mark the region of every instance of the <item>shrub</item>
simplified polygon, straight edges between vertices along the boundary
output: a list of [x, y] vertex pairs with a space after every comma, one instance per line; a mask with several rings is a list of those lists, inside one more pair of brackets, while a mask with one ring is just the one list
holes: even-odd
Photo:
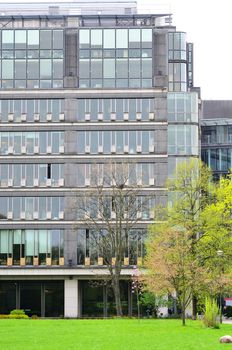
[[23, 314], [19, 315], [20, 314], [16, 315], [18, 314], [12, 314], [14, 315], [10, 314], [9, 317], [9, 319], [28, 319], [29, 318], [28, 315]]
[[218, 319], [219, 321], [219, 314], [220, 312], [216, 301], [210, 298], [206, 298], [205, 305], [205, 313], [203, 319], [203, 324], [207, 327], [215, 328], [219, 328], [219, 324]]
[[9, 319], [9, 315], [4, 314], [0, 314], [0, 319]]
[[31, 316], [31, 319], [38, 319], [39, 317], [35, 314]]
[[25, 311], [21, 309], [15, 309], [11, 311], [10, 314], [11, 315], [25, 315]]
[[26, 315], [25, 316], [25, 312], [24, 310], [16, 309], [14, 310], [13, 310], [9, 313], [11, 314], [7, 316], [10, 316], [7, 318], [12, 319], [26, 319], [30, 318]]

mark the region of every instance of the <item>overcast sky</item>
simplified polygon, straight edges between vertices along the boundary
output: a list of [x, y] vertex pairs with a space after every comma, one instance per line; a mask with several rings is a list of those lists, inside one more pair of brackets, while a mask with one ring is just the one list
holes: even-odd
[[231, 88], [232, 74], [232, 0], [224, 0], [217, 1], [209, 0], [137, 0], [139, 7], [142, 3], [144, 8], [155, 9], [169, 11], [173, 14], [173, 24], [177, 26], [177, 30], [187, 32], [187, 40], [194, 43], [194, 85], [201, 87], [202, 99], [232, 99], [232, 88]]

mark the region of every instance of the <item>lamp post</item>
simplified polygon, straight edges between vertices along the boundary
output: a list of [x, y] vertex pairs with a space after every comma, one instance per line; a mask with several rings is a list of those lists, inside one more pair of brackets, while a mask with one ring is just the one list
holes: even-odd
[[218, 256], [220, 260], [218, 261], [220, 261], [219, 270], [219, 284], [220, 282], [219, 288], [220, 286], [219, 293], [219, 300], [220, 316], [220, 322], [222, 325], [222, 284], [221, 286], [222, 282], [221, 280], [222, 276], [223, 268], [221, 261], [222, 261], [223, 253], [223, 251], [222, 250], [218, 250], [217, 252], [217, 256]]

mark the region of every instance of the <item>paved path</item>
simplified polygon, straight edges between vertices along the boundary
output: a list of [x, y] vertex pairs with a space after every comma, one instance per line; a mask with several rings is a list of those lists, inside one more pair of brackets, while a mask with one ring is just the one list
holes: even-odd
[[232, 319], [224, 319], [222, 323], [225, 324], [232, 324]]

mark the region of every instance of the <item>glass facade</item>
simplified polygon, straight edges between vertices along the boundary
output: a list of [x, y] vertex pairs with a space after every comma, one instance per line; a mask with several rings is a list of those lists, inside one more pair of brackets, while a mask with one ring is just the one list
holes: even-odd
[[154, 153], [155, 134], [154, 131], [134, 131], [89, 131], [77, 132], [77, 152], [80, 154], [88, 153], [93, 154], [101, 153], [108, 154], [114, 153], [118, 154], [122, 154], [126, 153], [131, 154], [141, 153], [143, 154], [150, 153]]
[[[98, 244], [99, 239], [101, 239], [102, 235], [107, 235], [107, 231], [103, 230], [99, 233], [93, 230], [85, 229], [78, 229], [77, 234], [77, 265], [84, 265], [87, 257], [91, 265], [100, 265], [105, 264], [104, 258], [101, 245]], [[137, 265], [139, 260], [141, 264], [145, 255], [145, 249], [146, 229], [133, 229], [129, 231], [128, 238], [125, 233], [124, 240], [125, 238], [124, 247], [124, 258], [122, 262], [123, 265]], [[102, 257], [103, 261], [99, 263]]]
[[5, 99], [0, 101], [0, 123], [17, 122], [29, 122], [27, 123], [36, 122], [48, 122], [46, 121], [55, 122], [59, 122], [60, 120], [64, 120], [64, 100], [58, 99]]
[[[156, 181], [158, 176], [158, 163], [126, 163], [128, 164], [123, 164], [124, 170], [123, 176], [128, 180], [128, 185], [132, 185], [139, 184], [146, 186], [152, 186], [157, 185]], [[104, 186], [110, 186], [108, 174], [113, 172], [109, 168], [109, 164], [105, 164], [103, 163], [99, 164], [91, 163], [84, 163], [82, 164], [78, 164], [76, 173], [77, 179], [77, 185], [80, 187], [85, 187], [87, 184], [87, 180], [89, 186], [96, 186], [97, 182], [104, 183]], [[121, 171], [122, 164], [119, 163], [119, 167], [118, 176], [122, 176]], [[115, 174], [115, 178], [117, 178], [117, 163], [116, 165]]]
[[198, 97], [197, 93], [170, 93], [169, 92], [167, 101], [168, 105], [167, 107], [168, 109], [168, 120], [171, 124], [171, 122], [196, 123], [198, 124]]
[[47, 220], [47, 219], [54, 220], [62, 220], [64, 217], [64, 197], [28, 197], [24, 196], [22, 197], [1, 197], [0, 206], [0, 220]]
[[33, 230], [0, 230], [0, 265], [22, 265], [20, 266], [29, 265], [57, 265], [62, 264], [64, 253], [64, 243], [63, 230]]
[[224, 174], [229, 172], [232, 167], [232, 148], [228, 148], [227, 147], [223, 148], [212, 148], [202, 149], [202, 159], [212, 170], [214, 172], [224, 173]]
[[187, 92], [187, 59], [186, 48], [187, 50], [186, 43], [186, 33], [176, 32], [172, 32], [168, 34], [169, 36], [169, 42], [168, 46], [169, 52], [169, 91], [182, 91]]
[[232, 125], [228, 124], [220, 125], [215, 124], [217, 123], [210, 123], [214, 125], [203, 125], [201, 129], [202, 131], [202, 159], [212, 170], [216, 178], [221, 175], [229, 172], [232, 167], [232, 146], [231, 148], [232, 142]]
[[1, 36], [1, 48], [0, 52], [1, 56], [1, 89], [7, 89], [14, 88], [21, 89], [30, 88], [28, 89], [49, 88], [63, 88], [63, 51], [64, 47], [63, 40], [63, 30], [39, 29], [17, 29], [13, 30], [7, 29], [2, 29], [0, 34]]
[[[191, 157], [199, 157], [199, 126], [198, 103], [198, 94], [195, 92], [169, 92], [167, 98], [168, 126], [168, 177], [172, 178], [178, 164], [185, 161], [187, 162]], [[177, 46], [181, 44], [179, 40], [183, 37], [178, 33], [177, 37], [179, 44]]]
[[131, 99], [124, 98], [116, 99], [77, 99], [75, 106], [76, 114], [76, 118], [78, 122], [90, 121], [90, 122], [107, 121], [147, 121], [154, 119], [154, 98], [129, 98]]
[[39, 132], [31, 131], [29, 132], [0, 132], [0, 154], [2, 155], [15, 154], [13, 155], [28, 154], [45, 154], [50, 153], [55, 154], [64, 153], [64, 132], [57, 131], [51, 132]]
[[0, 292], [2, 297], [0, 301], [0, 314], [9, 314], [12, 310], [17, 309], [23, 309], [28, 316], [36, 315], [40, 317], [63, 317], [64, 313], [64, 285], [63, 281], [19, 281], [17, 280], [13, 282], [5, 281], [0, 281]]
[[[81, 291], [83, 296], [82, 311], [82, 317], [109, 317], [116, 316], [116, 310], [114, 298], [113, 291], [109, 284], [99, 282], [95, 281], [88, 280], [86, 281], [81, 281]], [[131, 300], [133, 303], [132, 296], [132, 290], [130, 282], [126, 281], [120, 281], [120, 290], [121, 300], [123, 315], [132, 315], [132, 309]], [[133, 306], [135, 309], [134, 315], [137, 315], [136, 301]]]
[[215, 145], [223, 143], [224, 144], [232, 144], [232, 125], [216, 125], [206, 126], [202, 126], [202, 144], [205, 145]]
[[130, 29], [127, 28], [123, 29], [79, 29], [79, 88], [137, 88], [142, 87], [147, 88], [152, 87], [152, 28], [143, 29], [133, 28]]
[[198, 141], [198, 126], [196, 125], [169, 125], [168, 130], [168, 153], [171, 155], [187, 155], [191, 156], [193, 155], [198, 156], [199, 152]]
[[40, 187], [46, 186], [59, 187], [64, 186], [64, 164], [31, 164], [0, 164], [0, 181], [1, 187]]
[[[109, 219], [111, 217], [112, 219], [116, 217], [116, 221], [120, 221], [119, 217], [120, 217], [118, 213], [119, 209], [118, 207], [123, 208], [124, 213], [124, 218], [129, 218], [130, 225], [138, 218], [142, 221], [146, 221], [154, 218], [154, 214], [153, 210], [155, 206], [155, 196], [151, 197], [145, 196], [138, 196], [134, 198], [127, 197], [123, 198], [123, 203], [119, 203], [119, 198], [113, 198], [109, 196], [104, 196], [104, 199], [100, 199], [94, 196], [82, 198], [78, 196], [76, 200], [77, 202], [77, 218], [80, 220], [86, 219], [86, 216], [95, 219], [105, 220], [105, 218]], [[131, 207], [128, 207], [128, 203], [131, 203]], [[104, 201], [104, 204], [101, 202]]]

